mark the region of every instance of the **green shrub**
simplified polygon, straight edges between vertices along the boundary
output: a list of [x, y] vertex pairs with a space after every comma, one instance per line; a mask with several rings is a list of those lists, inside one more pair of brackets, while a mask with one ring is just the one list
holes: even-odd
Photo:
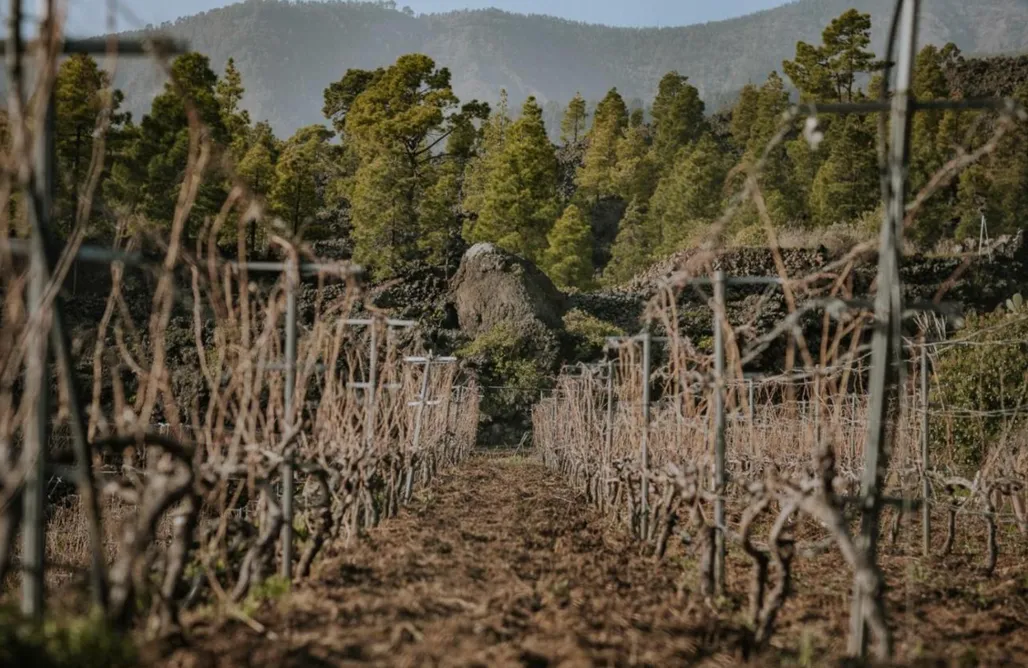
[[469, 360], [478, 370], [480, 384], [487, 389], [481, 407], [483, 414], [497, 420], [505, 420], [525, 415], [538, 398], [539, 392], [547, 387], [552, 369], [556, 359], [556, 339], [541, 323], [516, 323], [505, 320], [459, 351], [459, 355]]
[[566, 335], [569, 361], [573, 363], [590, 361], [599, 357], [602, 353], [607, 337], [624, 335], [624, 331], [615, 325], [599, 319], [579, 309], [573, 309], [564, 316], [563, 321]]
[[951, 438], [958, 465], [978, 466], [982, 463], [989, 447], [1008, 429], [1025, 420], [1012, 409], [1028, 404], [1028, 310], [1019, 294], [994, 313], [969, 316], [959, 338], [968, 340], [968, 345], [945, 346], [935, 362], [932, 404], [944, 414], [933, 418], [931, 425], [934, 442], [946, 442]]

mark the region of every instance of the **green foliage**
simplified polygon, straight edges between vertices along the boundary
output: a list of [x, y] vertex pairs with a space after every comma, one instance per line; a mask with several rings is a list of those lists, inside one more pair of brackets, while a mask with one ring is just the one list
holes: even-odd
[[[265, 121], [257, 124], [248, 134], [245, 150], [237, 166], [238, 176], [243, 179], [250, 190], [256, 197], [265, 199], [275, 190], [278, 180], [278, 174], [276, 166], [281, 150], [280, 142], [276, 139], [270, 126]], [[254, 253], [258, 247], [258, 220], [250, 221], [249, 236], [247, 247]]]
[[[1001, 141], [996, 150], [983, 162], [973, 166], [962, 174], [959, 185], [958, 202], [961, 224], [957, 231], [957, 238], [971, 237], [977, 239], [981, 216], [985, 215], [990, 235], [1012, 234], [1024, 226], [1023, 212], [1028, 209], [1028, 152], [1025, 148], [1028, 144], [1028, 127], [1023, 123], [1018, 123]], [[1016, 91], [1015, 98], [1023, 104], [1028, 101], [1028, 84], [1024, 84]]]
[[832, 128], [835, 133], [828, 158], [819, 169], [810, 192], [810, 209], [815, 221], [822, 225], [829, 225], [837, 222], [854, 220], [877, 205], [881, 198], [874, 136], [860, 117], [850, 116], [839, 120]]
[[572, 363], [593, 361], [602, 355], [607, 337], [624, 336], [624, 331], [617, 326], [599, 319], [579, 309], [573, 309], [567, 312], [563, 319], [564, 328], [569, 340], [571, 350], [568, 356]]
[[314, 125], [301, 129], [283, 145], [276, 169], [273, 187], [271, 191], [270, 203], [275, 213], [285, 221], [293, 235], [298, 234], [301, 226], [309, 222], [324, 203], [325, 189], [325, 176], [328, 171], [331, 132], [322, 125]]
[[[153, 222], [167, 225], [172, 221], [191, 152], [190, 129], [183, 96], [187, 97], [201, 119], [210, 130], [210, 139], [222, 145], [227, 143], [227, 134], [215, 92], [217, 77], [210, 67], [209, 58], [197, 53], [188, 53], [176, 59], [171, 67], [171, 80], [166, 84], [163, 92], [154, 99], [150, 113], [143, 118], [132, 143], [128, 159], [121, 176], [123, 193], [131, 193], [127, 204], [138, 209]], [[187, 236], [198, 230], [205, 217], [216, 215], [224, 201], [226, 194], [223, 181], [217, 178], [217, 167], [209, 163], [208, 172], [202, 180], [186, 229]]]
[[733, 143], [740, 151], [745, 151], [749, 145], [752, 130], [757, 118], [760, 94], [757, 87], [751, 83], [747, 83], [740, 92], [738, 100], [733, 109], [730, 126]]
[[[432, 59], [419, 53], [401, 56], [391, 67], [372, 72], [352, 70], [325, 91], [324, 113], [352, 146], [358, 164], [349, 193], [355, 244], [354, 259], [372, 265], [376, 276], [383, 278], [393, 275], [406, 264], [417, 259], [427, 251], [430, 257], [440, 257], [444, 250], [419, 243], [419, 230], [439, 229], [441, 211], [455, 210], [457, 202], [441, 203], [438, 199], [442, 193], [456, 194], [457, 189], [446, 187], [436, 188], [436, 182], [444, 173], [432, 167], [440, 160], [439, 150], [452, 135], [467, 132], [470, 121], [488, 116], [489, 106], [473, 101], [461, 106], [451, 87], [451, 74], [447, 68], [438, 68]], [[430, 243], [443, 243], [446, 235], [432, 234]], [[466, 151], [466, 147], [457, 142], [448, 146]], [[431, 221], [420, 221], [422, 212], [432, 216]], [[426, 195], [434, 200], [425, 203]]]
[[960, 337], [972, 340], [972, 345], [946, 346], [940, 353], [934, 367], [932, 401], [946, 413], [956, 413], [952, 419], [941, 417], [932, 421], [933, 439], [945, 444], [951, 437], [958, 463], [976, 467], [982, 463], [990, 446], [1009, 429], [1021, 428], [1025, 419], [1012, 410], [1028, 403], [1028, 311], [1020, 294], [1008, 300], [1006, 307], [989, 314], [969, 316]]
[[529, 98], [523, 106], [521, 116], [511, 124], [501, 116], [486, 129], [484, 154], [471, 185], [472, 191], [464, 205], [476, 216], [465, 228], [465, 236], [469, 243], [489, 242], [532, 261], [539, 261], [547, 245], [547, 235], [560, 212], [560, 203], [557, 191], [557, 167], [556, 156], [547, 136], [541, 110], [534, 98]]
[[571, 204], [556, 222], [548, 235], [548, 247], [542, 258], [542, 268], [559, 288], [575, 288], [584, 289], [592, 286], [594, 270], [592, 263], [593, 241], [589, 222], [577, 206]]
[[[110, 75], [100, 68], [91, 56], [75, 53], [61, 63], [54, 87], [56, 137], [55, 144], [59, 173], [64, 177], [58, 180], [55, 213], [59, 231], [68, 233], [76, 221], [80, 195], [85, 194], [93, 156], [96, 131], [101, 115], [107, 108], [111, 109], [109, 137], [119, 138], [120, 126], [127, 120], [127, 116], [118, 112], [124, 97], [120, 91], [111, 89]], [[105, 147], [108, 154], [112, 151], [109, 147]]]
[[653, 230], [650, 221], [646, 207], [634, 199], [629, 206], [622, 221], [615, 241], [611, 251], [611, 259], [603, 273], [603, 281], [605, 285], [616, 286], [629, 280], [645, 269], [654, 258], [654, 243], [659, 230]]
[[618, 162], [618, 145], [628, 124], [628, 113], [624, 101], [616, 89], [612, 89], [596, 109], [593, 125], [587, 136], [588, 147], [583, 159], [583, 164], [578, 173], [576, 180], [580, 197], [587, 201], [594, 202], [617, 194], [616, 173]]
[[641, 124], [631, 126], [618, 141], [616, 148], [616, 161], [611, 175], [613, 190], [623, 202], [639, 201], [648, 201], [655, 191], [659, 174], [659, 163], [655, 154], [651, 149], [651, 135], [649, 126]]
[[570, 102], [565, 112], [561, 125], [561, 141], [565, 144], [572, 144], [576, 143], [585, 135], [588, 116], [585, 100], [580, 93], [576, 93], [575, 97]]
[[114, 632], [100, 613], [68, 619], [48, 619], [40, 626], [27, 622], [17, 611], [10, 608], [0, 608], [0, 665], [13, 666], [32, 666], [40, 668], [128, 668], [137, 665], [136, 649], [130, 638]]
[[485, 414], [497, 420], [511, 419], [524, 414], [537, 400], [540, 391], [546, 388], [555, 359], [556, 343], [553, 337], [540, 323], [515, 323], [507, 321], [497, 325], [460, 350], [458, 354], [477, 367], [480, 385], [491, 388], [484, 395], [482, 409]]
[[688, 83], [688, 78], [673, 71], [665, 75], [660, 82], [652, 110], [654, 131], [653, 148], [658, 164], [665, 166], [670, 166], [681, 149], [694, 143], [707, 131], [707, 124], [704, 117], [705, 106], [696, 88]]
[[822, 34], [822, 46], [814, 46], [801, 41], [797, 43], [795, 60], [783, 61], [783, 69], [806, 99], [816, 101], [852, 101], [858, 92], [855, 87], [858, 76], [876, 69], [875, 55], [869, 50], [871, 26], [871, 14], [863, 14], [855, 9], [850, 9], [831, 21]]
[[248, 112], [240, 107], [245, 91], [242, 81], [242, 75], [236, 67], [234, 59], [229, 58], [223, 75], [215, 86], [215, 97], [219, 107], [221, 116], [221, 121], [225, 128], [227, 134], [229, 147], [234, 159], [239, 160], [245, 154], [251, 120]]
[[252, 586], [242, 605], [243, 612], [251, 616], [260, 608], [263, 603], [277, 601], [289, 593], [291, 585], [289, 580], [278, 575], [273, 575]]
[[652, 200], [650, 211], [655, 228], [660, 230], [660, 240], [659, 253], [669, 253], [678, 250], [691, 240], [695, 239], [719, 215], [723, 199], [725, 179], [731, 166], [730, 161], [708, 134], [702, 138], [691, 151], [687, 149], [682, 151], [673, 169], [662, 179]]

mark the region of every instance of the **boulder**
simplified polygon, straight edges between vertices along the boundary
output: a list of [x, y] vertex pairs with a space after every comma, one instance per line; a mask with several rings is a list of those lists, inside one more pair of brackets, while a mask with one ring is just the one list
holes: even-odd
[[566, 299], [547, 276], [532, 263], [488, 243], [479, 243], [468, 249], [451, 284], [451, 298], [462, 330], [471, 337], [475, 337], [506, 321], [522, 324], [537, 321], [549, 329], [560, 329], [566, 308]]

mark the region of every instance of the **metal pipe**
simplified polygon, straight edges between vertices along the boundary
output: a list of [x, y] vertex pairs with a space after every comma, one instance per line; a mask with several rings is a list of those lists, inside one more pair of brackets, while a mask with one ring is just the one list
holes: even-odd
[[414, 430], [412, 442], [411, 467], [407, 472], [405, 485], [404, 496], [407, 499], [411, 498], [413, 482], [413, 458], [419, 446], [424, 412], [428, 398], [428, 394], [432, 362], [432, 356], [430, 355], [424, 359], [424, 371], [420, 390], [418, 407], [416, 413]]
[[927, 341], [927, 336], [921, 348], [920, 361], [921, 430], [922, 482], [922, 552], [925, 557], [930, 556], [931, 536], [931, 519], [929, 499], [930, 489], [928, 474], [930, 467], [929, 438], [929, 359]]
[[725, 590], [725, 538], [723, 530], [725, 519], [725, 510], [723, 497], [725, 481], [725, 438], [726, 432], [724, 383], [725, 369], [725, 351], [724, 332], [722, 319], [725, 308], [725, 275], [723, 270], [717, 270], [714, 279], [714, 299], [715, 303], [713, 325], [715, 356], [714, 360], [715, 370], [714, 406], [715, 418], [715, 495], [714, 519], [716, 528], [715, 581], [715, 591], [722, 596]]
[[[887, 432], [890, 419], [889, 408], [900, 374], [902, 299], [900, 268], [901, 231], [905, 215], [912, 98], [911, 89], [916, 52], [919, 0], [901, 0], [900, 31], [902, 41], [897, 64], [896, 91], [892, 98], [886, 212], [880, 235], [878, 278], [878, 290], [875, 301], [875, 326], [872, 343], [872, 365], [869, 378], [870, 395], [864, 472], [861, 492], [866, 501], [862, 507], [860, 547], [865, 550], [872, 569], [877, 570], [877, 539], [880, 510], [880, 486], [888, 464]], [[868, 628], [866, 623], [865, 600], [872, 593], [864, 591], [865, 584], [855, 578], [848, 651], [852, 656], [866, 658]], [[881, 639], [887, 652], [892, 652], [889, 637]]]
[[643, 426], [640, 443], [641, 475], [640, 532], [643, 541], [648, 540], [648, 527], [649, 459], [648, 444], [650, 420], [650, 380], [651, 358], [651, 335], [647, 329], [639, 337], [642, 344], [642, 396]]
[[[287, 276], [285, 336], [286, 372], [284, 393], [285, 433], [291, 433], [296, 418], [294, 408], [294, 398], [296, 379], [297, 335], [297, 313], [296, 292], [298, 277], [295, 263]], [[293, 555], [294, 472], [291, 453], [291, 446], [287, 446], [282, 465], [282, 509], [284, 521], [281, 532], [282, 550], [282, 576], [287, 582], [291, 580]]]
[[377, 384], [377, 364], [378, 352], [377, 327], [373, 321], [370, 326], [369, 359], [369, 372], [365, 397], [365, 410], [366, 414], [365, 425], [365, 439], [369, 452], [373, 450], [374, 439], [375, 403]]

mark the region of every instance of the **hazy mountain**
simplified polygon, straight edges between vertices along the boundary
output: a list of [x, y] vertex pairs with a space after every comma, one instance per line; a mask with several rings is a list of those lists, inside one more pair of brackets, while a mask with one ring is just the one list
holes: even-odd
[[[275, 0], [252, 0], [189, 17], [168, 26], [170, 33], [188, 40], [193, 49], [208, 54], [219, 71], [232, 56], [243, 74], [248, 93], [245, 102], [255, 119], [268, 119], [282, 135], [306, 124], [321, 121], [322, 90], [351, 67], [370, 68], [389, 64], [404, 53], [423, 52], [452, 70], [455, 89], [460, 98], [494, 100], [501, 88], [507, 88], [514, 103], [531, 94], [551, 103], [564, 102], [577, 91], [596, 101], [613, 85], [627, 98], [651, 99], [661, 75], [675, 68], [690, 77], [711, 106], [749, 81], [758, 82], [793, 54], [796, 40], [818, 41], [827, 22], [855, 4], [855, 0], [803, 0], [736, 19], [679, 28], [609, 28], [536, 15], [529, 16], [489, 10], [418, 16], [377, 4], [323, 2], [291, 3]], [[920, 41], [938, 43], [953, 41], [965, 51], [976, 53], [1015, 52], [1028, 48], [1028, 0], [925, 0]], [[144, 110], [163, 81], [153, 65], [121, 62], [119, 80], [134, 111]], [[875, 44], [879, 51], [894, 0], [867, 0], [858, 4], [873, 15]]]

